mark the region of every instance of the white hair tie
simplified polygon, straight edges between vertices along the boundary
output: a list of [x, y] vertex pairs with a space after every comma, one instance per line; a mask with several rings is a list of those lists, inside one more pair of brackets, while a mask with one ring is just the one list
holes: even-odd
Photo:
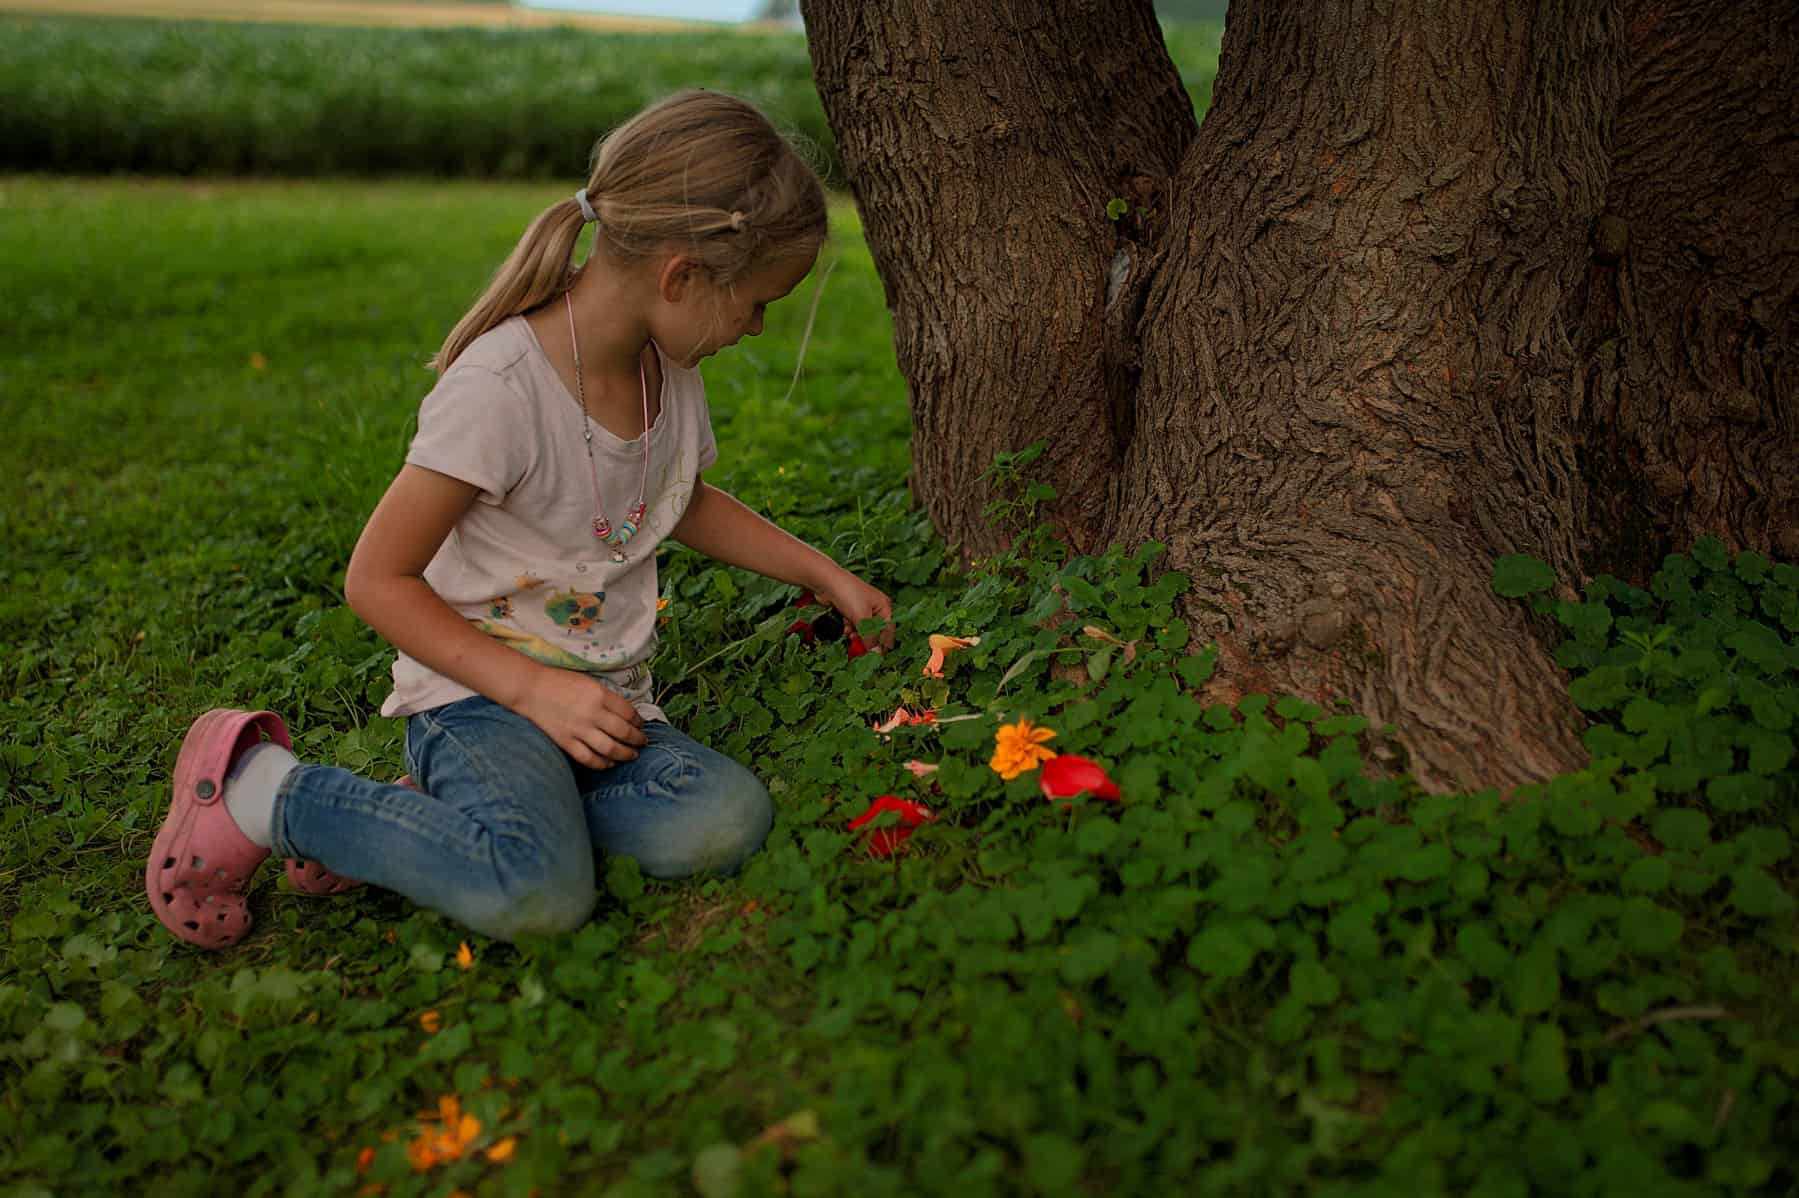
[[587, 189], [584, 187], [575, 193], [574, 198], [580, 209], [585, 223], [593, 223], [598, 221], [599, 217], [589, 202]]

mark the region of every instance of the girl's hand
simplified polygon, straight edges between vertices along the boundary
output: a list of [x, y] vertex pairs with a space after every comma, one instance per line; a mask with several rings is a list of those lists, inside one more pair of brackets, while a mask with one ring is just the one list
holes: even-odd
[[837, 611], [852, 631], [859, 620], [878, 617], [886, 623], [870, 643], [869, 647], [883, 653], [892, 647], [894, 640], [892, 621], [892, 602], [887, 595], [840, 566], [824, 584], [813, 588], [816, 598]]
[[640, 715], [628, 700], [595, 679], [570, 670], [544, 666], [532, 679], [516, 708], [578, 763], [600, 770], [638, 757], [637, 747], [647, 743]]

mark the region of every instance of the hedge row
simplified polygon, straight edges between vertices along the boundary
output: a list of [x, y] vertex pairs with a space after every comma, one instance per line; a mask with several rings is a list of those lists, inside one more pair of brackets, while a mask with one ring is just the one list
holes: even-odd
[[[579, 175], [593, 139], [651, 100], [681, 86], [704, 85], [747, 96], [818, 149], [819, 166], [841, 179], [833, 142], [813, 85], [804, 37], [797, 33], [602, 34], [567, 28], [533, 31], [358, 28], [151, 21], [17, 18], [0, 38], [0, 169], [84, 173], [316, 175], [409, 174], [530, 178]], [[1193, 29], [1170, 37], [1202, 107], [1209, 90], [1217, 43], [1213, 29]]]

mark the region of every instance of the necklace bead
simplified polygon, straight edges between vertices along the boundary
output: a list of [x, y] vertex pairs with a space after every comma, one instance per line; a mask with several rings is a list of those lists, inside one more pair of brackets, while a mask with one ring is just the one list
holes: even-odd
[[623, 549], [642, 525], [647, 506], [645, 502], [650, 429], [648, 411], [647, 378], [640, 358], [639, 366], [643, 421], [641, 438], [643, 449], [639, 496], [616, 531], [603, 511], [596, 464], [592, 448], [593, 433], [592, 420], [585, 403], [583, 369], [570, 292], [564, 291], [565, 307], [567, 311], [576, 384], [576, 400], [582, 419], [583, 438], [589, 463], [594, 499], [593, 533], [596, 539], [614, 546], [609, 558], [615, 563], [623, 563], [626, 559]]

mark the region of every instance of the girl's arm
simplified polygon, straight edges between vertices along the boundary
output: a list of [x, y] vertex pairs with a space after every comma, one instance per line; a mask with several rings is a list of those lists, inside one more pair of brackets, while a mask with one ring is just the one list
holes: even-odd
[[345, 587], [347, 601], [355, 613], [391, 643], [426, 666], [527, 717], [576, 760], [596, 769], [637, 756], [634, 746], [647, 743], [633, 705], [595, 679], [570, 671], [542, 665], [482, 634], [437, 595], [423, 578], [423, 571], [478, 492], [475, 486], [421, 467], [405, 465], [367, 522], [349, 562]]
[[[726, 564], [748, 569], [776, 580], [810, 589], [818, 598], [835, 608], [853, 627], [856, 621], [874, 616], [891, 622], [892, 600], [819, 551], [778, 527], [724, 492], [701, 480], [696, 485], [689, 507], [670, 535], [685, 545]], [[875, 647], [885, 650], [892, 646], [893, 634], [890, 622], [879, 635]]]

